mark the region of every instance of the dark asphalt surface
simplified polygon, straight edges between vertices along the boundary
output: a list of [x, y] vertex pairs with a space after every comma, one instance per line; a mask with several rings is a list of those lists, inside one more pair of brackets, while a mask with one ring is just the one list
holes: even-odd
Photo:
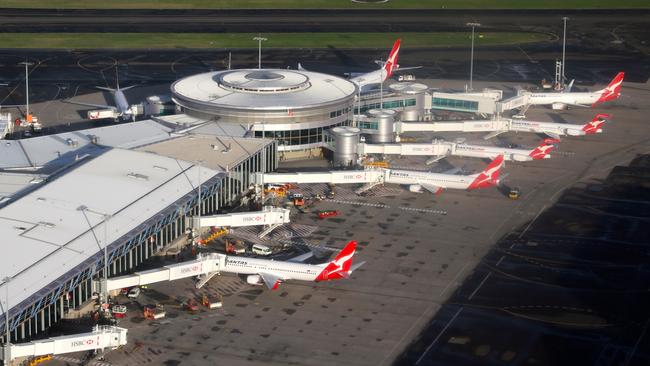
[[42, 9], [0, 9], [0, 23], [3, 27], [3, 32], [216, 32], [386, 32], [467, 31], [466, 22], [481, 22], [485, 29], [492, 31], [508, 31], [519, 30], [561, 33], [561, 18], [569, 15], [571, 27], [590, 29], [609, 32], [618, 27], [625, 26], [647, 28], [650, 16], [650, 10], [558, 10], [535, 11], [507, 10], [296, 10], [70, 10]]
[[650, 154], [634, 159], [629, 167], [616, 167], [604, 182], [567, 190], [555, 205], [542, 213], [529, 228], [524, 227], [501, 240], [483, 259], [475, 271], [454, 294], [433, 319], [430, 325], [399, 359], [397, 365], [650, 365], [650, 339], [647, 335], [650, 312], [650, 244], [647, 227], [650, 216], [650, 190], [646, 184], [650, 175]]

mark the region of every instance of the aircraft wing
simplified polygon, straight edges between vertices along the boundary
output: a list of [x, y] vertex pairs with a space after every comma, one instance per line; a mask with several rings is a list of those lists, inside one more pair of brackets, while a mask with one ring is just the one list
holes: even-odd
[[427, 160], [426, 159], [425, 165], [430, 165], [436, 163], [441, 160], [448, 156], [445, 154], [441, 155], [435, 156]]
[[355, 263], [350, 267], [350, 268], [348, 272], [351, 273], [353, 272], [360, 267], [366, 263], [366, 261], [361, 261], [363, 262]]
[[420, 69], [424, 66], [416, 66], [414, 67], [400, 67], [396, 69], [393, 70], [393, 73], [398, 73], [404, 71], [412, 70], [416, 69]]
[[270, 272], [261, 272], [259, 274], [262, 279], [268, 288], [273, 290], [277, 289], [279, 285], [283, 280], [283, 279], [280, 275]]
[[500, 131], [494, 131], [487, 134], [482, 138], [485, 140], [487, 140], [497, 136], [507, 131], [502, 130]]
[[288, 260], [288, 262], [292, 262], [301, 263], [310, 258], [315, 254], [311, 251], [309, 251], [309, 252], [299, 255]]
[[111, 109], [117, 111], [117, 108], [114, 106], [97, 104], [81, 102], [74, 101], [67, 99], [69, 100], [64, 100], [64, 102], [79, 105], [97, 108], [107, 109]]
[[419, 185], [428, 191], [436, 195], [441, 194], [444, 188], [444, 187], [434, 185], [430, 184], [423, 183], [419, 183]]
[[572, 103], [560, 102], [563, 104], [571, 106], [579, 107], [583, 108], [587, 108], [588, 109], [592, 107], [589, 105], [580, 104]]
[[559, 135], [555, 133], [546, 131], [543, 131], [543, 133], [550, 137], [554, 139], [561, 140]]

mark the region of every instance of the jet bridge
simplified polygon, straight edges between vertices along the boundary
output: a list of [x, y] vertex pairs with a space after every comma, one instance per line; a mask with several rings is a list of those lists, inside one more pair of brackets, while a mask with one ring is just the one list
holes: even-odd
[[333, 184], [356, 183], [369, 183], [378, 181], [383, 182], [385, 174], [383, 169], [368, 169], [366, 170], [344, 170], [321, 172], [274, 173], [253, 173], [251, 176], [251, 182], [258, 185], [277, 183], [295, 183], [299, 184], [310, 183], [329, 183]]
[[272, 226], [286, 224], [290, 222], [290, 210], [286, 209], [269, 206], [265, 206], [262, 211], [244, 212], [229, 213], [225, 214], [198, 217], [196, 216], [189, 219], [192, 227], [208, 227], [212, 226], [221, 227], [237, 227], [256, 226], [267, 225]]
[[396, 122], [394, 125], [394, 131], [397, 135], [408, 132], [487, 132], [501, 130], [505, 130], [509, 127], [510, 120], [506, 119], [496, 119], [492, 120], [471, 120], [451, 122]]
[[433, 156], [446, 155], [451, 153], [454, 144], [453, 143], [441, 140], [435, 140], [430, 143], [414, 143], [380, 144], [373, 144], [359, 143], [357, 152], [361, 155], [374, 154], [392, 155], [411, 156]]
[[159, 282], [176, 280], [184, 278], [210, 274], [215, 272], [219, 272], [219, 268], [224, 268], [226, 256], [222, 254], [212, 253], [204, 255], [198, 255], [197, 259], [180, 263], [168, 265], [155, 269], [145, 271], [137, 272], [127, 275], [108, 279], [107, 284], [107, 290], [112, 291], [130, 287], [150, 284]]
[[3, 352], [0, 356], [4, 361], [5, 365], [17, 358], [40, 356], [51, 354], [60, 354], [84, 351], [109, 349], [113, 349], [127, 344], [127, 329], [113, 326], [95, 326], [91, 332], [79, 334], [62, 336], [18, 344], [7, 344], [2, 347]]

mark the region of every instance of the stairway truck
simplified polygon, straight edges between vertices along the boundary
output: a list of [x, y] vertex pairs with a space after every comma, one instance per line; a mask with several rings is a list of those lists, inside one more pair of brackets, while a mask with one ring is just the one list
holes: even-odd
[[119, 116], [118, 112], [112, 109], [102, 109], [100, 110], [91, 110], [87, 112], [87, 118], [91, 120], [106, 119], [115, 119], [119, 117]]

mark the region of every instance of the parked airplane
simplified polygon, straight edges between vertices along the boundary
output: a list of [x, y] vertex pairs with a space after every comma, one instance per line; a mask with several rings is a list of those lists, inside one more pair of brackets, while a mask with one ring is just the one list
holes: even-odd
[[397, 64], [401, 41], [401, 39], [397, 39], [394, 44], [387, 60], [383, 62], [381, 61], [376, 61], [381, 67], [380, 69], [368, 73], [360, 74], [351, 74], [351, 81], [357, 85], [362, 91], [368, 90], [390, 78], [394, 72], [403, 71], [420, 68], [421, 67], [412, 67], [400, 68], [399, 64]]
[[[136, 85], [129, 86], [124, 88], [120, 88], [118, 78], [116, 78], [116, 89], [105, 87], [101, 87], [97, 86], [96, 88], [110, 92], [113, 97], [114, 102], [113, 106], [109, 105], [95, 104], [90, 103], [73, 101], [69, 99], [65, 101], [74, 104], [98, 108], [102, 108], [104, 110], [90, 111], [88, 113], [88, 118], [93, 119], [114, 118], [117, 122], [118, 118], [124, 121], [130, 120], [135, 121], [136, 115], [135, 107], [130, 106], [123, 92], [136, 86]], [[108, 114], [102, 112], [106, 111], [113, 112]]]
[[522, 149], [491, 146], [472, 145], [461, 143], [446, 143], [450, 145], [445, 153], [434, 157], [426, 161], [427, 165], [434, 163], [450, 155], [459, 156], [485, 158], [493, 159], [499, 155], [503, 155], [505, 160], [518, 161], [522, 162], [542, 159], [546, 159], [551, 157], [550, 153], [555, 147], [559, 140], [546, 138], [538, 146], [532, 149]]
[[585, 107], [593, 107], [601, 103], [617, 99], [620, 95], [620, 91], [624, 77], [624, 72], [619, 72], [609, 84], [606, 88], [591, 92], [571, 92], [569, 87], [567, 91], [559, 92], [532, 93], [526, 92], [520, 92], [520, 95], [526, 94], [529, 95], [527, 105], [551, 105], [553, 109], [566, 109], [566, 105]]
[[439, 194], [445, 189], [462, 189], [471, 190], [491, 187], [499, 184], [499, 175], [504, 159], [504, 155], [498, 155], [481, 173], [469, 175], [460, 175], [414, 171], [386, 169], [385, 182], [397, 184], [408, 185], [410, 190], [414, 192], [419, 192], [423, 188], [434, 194]]
[[246, 281], [250, 284], [259, 284], [263, 283], [270, 289], [276, 290], [281, 282], [289, 280], [313, 281], [317, 282], [348, 278], [352, 272], [365, 263], [352, 264], [357, 245], [356, 241], [350, 241], [337, 255], [334, 260], [327, 263], [315, 265], [300, 263], [309, 257], [312, 253], [300, 256], [287, 261], [283, 261], [220, 255], [225, 257], [225, 265], [218, 271], [246, 275]]
[[546, 122], [541, 122], [525, 120], [518, 120], [514, 119], [509, 122], [505, 129], [492, 132], [483, 138], [488, 139], [508, 131], [543, 133], [552, 138], [558, 140], [564, 135], [573, 136], [579, 136], [593, 134], [602, 132], [601, 126], [610, 116], [607, 114], [597, 114], [591, 121], [583, 125], [577, 124], [573, 124]]

